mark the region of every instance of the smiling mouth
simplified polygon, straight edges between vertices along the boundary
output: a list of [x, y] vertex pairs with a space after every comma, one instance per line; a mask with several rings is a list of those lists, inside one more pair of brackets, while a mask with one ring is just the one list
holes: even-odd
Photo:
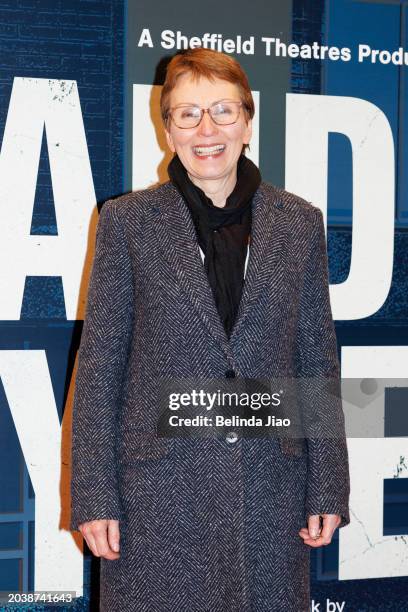
[[208, 146], [199, 146], [193, 147], [193, 150], [196, 155], [200, 157], [214, 156], [220, 154], [225, 150], [226, 146], [225, 144], [216, 144], [218, 145]]

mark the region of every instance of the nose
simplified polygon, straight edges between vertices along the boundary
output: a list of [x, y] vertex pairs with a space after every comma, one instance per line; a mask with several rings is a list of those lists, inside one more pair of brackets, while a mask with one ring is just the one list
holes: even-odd
[[209, 111], [205, 111], [203, 115], [202, 119], [199, 125], [199, 134], [206, 136], [210, 136], [214, 134], [217, 130], [217, 126], [216, 125], [212, 120], [208, 112]]

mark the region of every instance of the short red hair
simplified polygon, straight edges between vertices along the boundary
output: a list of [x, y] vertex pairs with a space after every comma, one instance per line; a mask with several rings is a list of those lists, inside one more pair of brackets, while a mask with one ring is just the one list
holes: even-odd
[[202, 77], [212, 81], [216, 78], [227, 81], [234, 84], [238, 87], [245, 114], [247, 120], [253, 118], [255, 111], [255, 107], [247, 76], [237, 60], [226, 54], [210, 49], [199, 47], [181, 52], [174, 56], [168, 64], [165, 81], [162, 89], [160, 102], [161, 116], [166, 126], [168, 124], [170, 105], [170, 96], [177, 83], [178, 78], [184, 74], [189, 73], [193, 79], [197, 80]]

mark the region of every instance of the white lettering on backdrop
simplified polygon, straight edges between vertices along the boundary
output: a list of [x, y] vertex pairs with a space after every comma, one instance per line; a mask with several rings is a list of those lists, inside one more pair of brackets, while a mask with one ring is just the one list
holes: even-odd
[[378, 311], [387, 298], [392, 280], [394, 242], [395, 173], [394, 146], [391, 128], [385, 115], [378, 107], [367, 101], [351, 97], [296, 94], [287, 94], [285, 184], [287, 189], [302, 196], [321, 208], [326, 219], [327, 213], [328, 152], [328, 132], [337, 132], [349, 137], [352, 149], [353, 185], [353, 210], [351, 266], [348, 277], [344, 282], [330, 286], [333, 317], [339, 320], [353, 320], [367, 317]]
[[[14, 80], [1, 149], [0, 162], [0, 266], [0, 320], [19, 320], [26, 276], [57, 276], [62, 277], [67, 319], [72, 320], [83, 318], [85, 304], [79, 302], [81, 280], [83, 283], [84, 262], [87, 249], [90, 217], [94, 211], [96, 223], [95, 193], [77, 85], [75, 81], [67, 81], [19, 77]], [[51, 175], [58, 231], [56, 236], [30, 235], [34, 201], [44, 128]]]
[[0, 355], [0, 376], [35, 494], [35, 557], [34, 588], [38, 591], [76, 591], [78, 597], [83, 593], [83, 569], [82, 552], [69, 531], [60, 528], [61, 505], [60, 490], [61, 478], [63, 480], [61, 456], [61, 428], [58, 416], [46, 354], [44, 350], [1, 350]]

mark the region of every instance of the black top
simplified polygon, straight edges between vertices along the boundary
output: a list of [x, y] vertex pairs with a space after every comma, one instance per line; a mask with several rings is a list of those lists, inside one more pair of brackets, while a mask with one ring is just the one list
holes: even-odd
[[252, 208], [252, 199], [261, 182], [261, 175], [255, 164], [243, 155], [239, 158], [237, 166], [237, 183], [227, 199], [225, 207], [220, 208], [214, 205], [211, 199], [207, 197], [203, 191], [192, 182], [178, 156], [176, 154], [168, 166], [168, 173], [171, 180], [185, 200], [191, 213], [199, 245], [204, 253], [204, 265], [213, 294], [216, 306], [228, 337], [230, 337], [237, 314], [243, 286], [245, 261], [251, 228]]

